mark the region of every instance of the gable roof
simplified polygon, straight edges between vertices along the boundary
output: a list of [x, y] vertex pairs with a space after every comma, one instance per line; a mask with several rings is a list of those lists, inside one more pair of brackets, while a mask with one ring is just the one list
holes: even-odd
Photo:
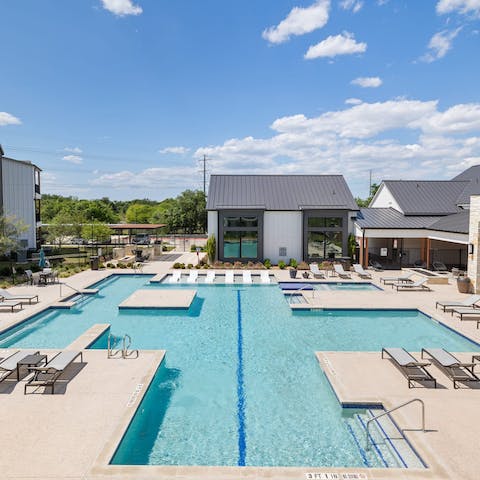
[[386, 208], [361, 208], [357, 216], [356, 224], [363, 229], [367, 228], [372, 229], [421, 229], [428, 228], [438, 220], [438, 216], [406, 216], [392, 207]]
[[468, 183], [457, 199], [457, 205], [468, 205], [470, 202], [470, 195], [480, 195], [480, 165], [476, 165], [469, 168], [455, 177], [452, 181], [467, 181]]
[[207, 205], [207, 210], [236, 209], [255, 209], [285, 211], [312, 209], [339, 209], [358, 210], [358, 207], [346, 182], [342, 175], [211, 175]]
[[458, 213], [442, 217], [434, 223], [429, 227], [432, 230], [451, 232], [458, 233], [462, 233], [469, 234], [469, 210], [464, 210]]
[[396, 181], [392, 180], [385, 180], [384, 183], [395, 199], [405, 215], [446, 215], [457, 213], [460, 209], [457, 205], [457, 200], [467, 185], [468, 181], [430, 181], [400, 180]]

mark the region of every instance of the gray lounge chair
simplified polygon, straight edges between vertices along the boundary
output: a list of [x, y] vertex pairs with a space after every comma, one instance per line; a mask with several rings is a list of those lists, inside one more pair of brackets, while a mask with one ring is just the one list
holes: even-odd
[[341, 278], [344, 279], [351, 279], [351, 274], [346, 272], [341, 264], [334, 264], [333, 266], [336, 274]]
[[13, 371], [17, 370], [17, 380], [19, 380], [19, 369], [17, 368], [17, 364], [26, 357], [30, 355], [38, 354], [38, 351], [30, 350], [25, 350], [21, 351], [18, 351], [14, 353], [0, 362], [0, 382], [7, 378]]
[[428, 362], [420, 362], [407, 351], [402, 348], [383, 348], [381, 354], [384, 359], [384, 352], [389, 356], [395, 366], [404, 374], [408, 381], [408, 387], [411, 389], [415, 382], [429, 381], [434, 383], [434, 388], [436, 388], [436, 380], [426, 369], [426, 367], [432, 364]]
[[310, 267], [310, 271], [315, 279], [325, 279], [325, 276], [323, 272], [322, 273], [318, 267], [318, 264], [314, 263], [312, 263], [308, 266]]
[[362, 265], [358, 264], [353, 264], [354, 271], [363, 279], [372, 279], [372, 277], [370, 273], [364, 270]]
[[416, 282], [410, 283], [394, 283], [391, 288], [395, 287], [398, 291], [403, 291], [407, 290], [412, 291], [416, 290], [423, 291], [431, 291], [430, 286], [426, 285], [427, 279], [425, 278]]
[[21, 311], [23, 308], [22, 302], [18, 300], [2, 300], [4, 301], [0, 301], [0, 307], [3, 308], [10, 308], [12, 313], [13, 311], [14, 313], [14, 308], [19, 306]]
[[480, 315], [480, 308], [474, 308], [458, 307], [454, 307], [451, 312], [453, 317], [453, 313], [457, 314], [460, 320], [463, 321], [463, 317], [475, 317], [479, 315]]
[[409, 273], [409, 274], [401, 276], [395, 277], [386, 277], [380, 278], [380, 283], [384, 283], [386, 285], [391, 285], [397, 283], [413, 283], [412, 277], [415, 273]]
[[28, 300], [29, 304], [31, 304], [32, 300], [36, 300], [37, 303], [38, 301], [38, 295], [33, 294], [35, 295], [21, 294], [22, 295], [14, 294], [10, 294], [7, 290], [3, 289], [0, 288], [0, 297], [3, 297], [4, 300]]
[[475, 363], [465, 363], [461, 362], [449, 352], [444, 349], [431, 348], [427, 349], [423, 348], [421, 354], [422, 358], [424, 358], [424, 354], [427, 354], [437, 367], [441, 369], [453, 382], [454, 389], [460, 388], [457, 385], [458, 382], [462, 383], [467, 382], [479, 382], [480, 378], [473, 371]]
[[452, 310], [456, 307], [471, 307], [473, 308], [476, 303], [480, 302], [480, 295], [471, 295], [462, 301], [436, 301], [436, 308], [441, 307], [444, 312], [448, 310]]
[[65, 370], [76, 358], [80, 356], [80, 360], [83, 364], [83, 356], [81, 351], [62, 351], [50, 360], [46, 365], [39, 367], [32, 367], [31, 370], [34, 371], [34, 376], [25, 384], [24, 391], [25, 395], [27, 392], [27, 387], [51, 387], [51, 393], [54, 394], [54, 387], [56, 382]]
[[448, 272], [448, 270], [446, 266], [443, 262], [439, 261], [435, 261], [433, 262], [432, 263], [433, 269], [438, 272]]

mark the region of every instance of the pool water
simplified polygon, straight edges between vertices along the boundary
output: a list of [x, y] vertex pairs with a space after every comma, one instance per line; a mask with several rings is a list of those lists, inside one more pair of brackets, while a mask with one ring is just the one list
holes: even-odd
[[[192, 288], [186, 285], [149, 285], [147, 276], [117, 276], [98, 286], [101, 292], [71, 310], [53, 310], [37, 316], [0, 337], [0, 347], [64, 348], [94, 323], [111, 323], [111, 333], [120, 338], [127, 332], [133, 337], [132, 349], [165, 349], [167, 354], [112, 460], [113, 464], [168, 465], [335, 466], [363, 467], [367, 465], [347, 425], [353, 411], [341, 408], [314, 355], [317, 350], [378, 351], [383, 347], [398, 346], [417, 352], [423, 347], [443, 347], [452, 351], [479, 351], [478, 346], [416, 311], [335, 310], [291, 312], [278, 286], [198, 285], [196, 298], [189, 311], [119, 310], [117, 305], [138, 288]], [[107, 336], [103, 335], [91, 348], [105, 348]], [[369, 466], [382, 467], [380, 461], [371, 458]]]
[[383, 289], [369, 282], [314, 282], [280, 282], [279, 285], [283, 290], [306, 290], [335, 291], [353, 290], [356, 291], [382, 291]]

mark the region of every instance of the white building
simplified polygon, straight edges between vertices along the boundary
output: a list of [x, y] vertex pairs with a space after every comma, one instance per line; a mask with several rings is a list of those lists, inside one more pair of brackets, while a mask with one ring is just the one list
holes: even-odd
[[40, 241], [39, 229], [41, 224], [40, 219], [40, 203], [41, 199], [40, 186], [40, 168], [28, 161], [22, 161], [9, 158], [4, 156], [4, 151], [0, 145], [0, 210], [6, 215], [11, 215], [24, 222], [28, 229], [22, 233], [20, 240], [21, 246], [25, 249], [37, 249]]
[[342, 175], [211, 175], [207, 206], [208, 216], [208, 233], [215, 236], [217, 243], [217, 258], [222, 261], [263, 261], [268, 258], [274, 263], [282, 260], [287, 262], [291, 259], [310, 261], [348, 257], [348, 236], [353, 230], [353, 224], [358, 208], [356, 203]]

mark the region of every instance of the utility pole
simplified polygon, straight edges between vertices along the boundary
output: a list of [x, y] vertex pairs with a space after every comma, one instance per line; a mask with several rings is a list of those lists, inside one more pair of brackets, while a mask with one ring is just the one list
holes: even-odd
[[372, 171], [370, 168], [369, 173], [369, 188], [368, 197], [370, 197], [372, 193]]
[[203, 155], [203, 192], [206, 198], [206, 165], [207, 159], [206, 155]]

